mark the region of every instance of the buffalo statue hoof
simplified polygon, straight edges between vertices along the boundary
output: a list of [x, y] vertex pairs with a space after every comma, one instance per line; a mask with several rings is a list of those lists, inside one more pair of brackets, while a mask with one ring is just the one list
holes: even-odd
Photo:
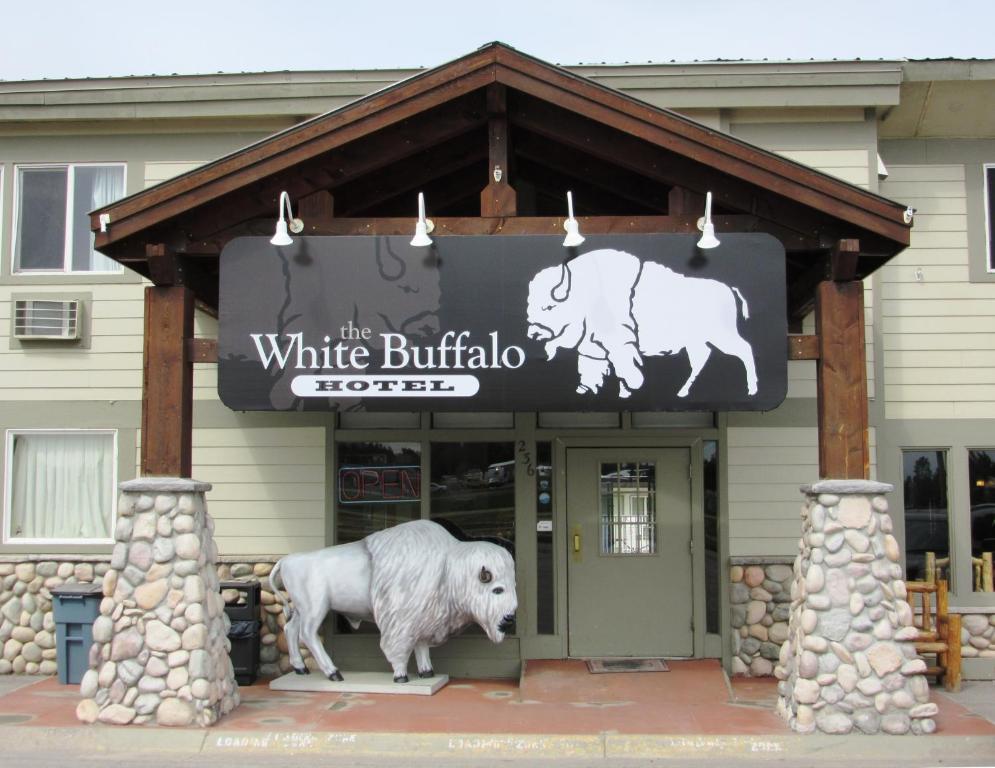
[[298, 675], [306, 675], [310, 674], [310, 670], [306, 667], [302, 668], [293, 667], [293, 671]]
[[409, 679], [407, 675], [394, 676], [393, 681], [396, 683], [408, 683]]
[[430, 668], [423, 671], [419, 670], [419, 678], [430, 678], [435, 676], [434, 670]]
[[345, 681], [340, 671], [336, 670], [328, 675], [328, 679], [332, 681], [336, 681], [338, 682]]

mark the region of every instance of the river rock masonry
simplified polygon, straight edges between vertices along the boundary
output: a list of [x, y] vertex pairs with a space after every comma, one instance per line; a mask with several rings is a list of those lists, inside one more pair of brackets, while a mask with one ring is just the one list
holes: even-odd
[[115, 724], [151, 724], [181, 726], [209, 726], [240, 703], [229, 654], [228, 623], [218, 581], [212, 519], [208, 516], [203, 494], [212, 486], [192, 480], [168, 478], [143, 478], [122, 483], [111, 565], [104, 577], [100, 613], [93, 626], [90, 667], [83, 677], [77, 715], [81, 721]]

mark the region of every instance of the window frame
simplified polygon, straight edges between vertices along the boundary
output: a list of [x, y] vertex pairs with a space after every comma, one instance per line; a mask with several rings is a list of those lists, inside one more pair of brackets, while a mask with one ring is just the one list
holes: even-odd
[[[114, 533], [117, 516], [117, 491], [119, 480], [119, 430], [114, 428], [10, 428], [5, 430], [4, 451], [4, 483], [2, 541], [3, 545], [60, 546], [93, 545], [106, 545], [115, 543]], [[12, 520], [13, 454], [14, 438], [18, 435], [110, 435], [112, 439], [112, 453], [111, 504], [109, 522], [110, 535], [106, 538], [42, 538], [14, 537], [10, 529]]]
[[[982, 164], [982, 175], [983, 211], [985, 226], [985, 250], [986, 258], [985, 262], [986, 274], [995, 275], [995, 244], [993, 244], [993, 235], [995, 235], [995, 224], [992, 220], [992, 199], [993, 191], [990, 186], [995, 185], [995, 162]], [[989, 183], [990, 177], [992, 184]]]
[[[120, 263], [115, 270], [72, 270], [72, 248], [73, 228], [72, 215], [75, 190], [75, 169], [85, 167], [118, 167], [122, 169], [122, 187], [125, 197], [128, 189], [127, 162], [121, 161], [88, 161], [76, 162], [15, 163], [13, 178], [10, 253], [9, 269], [12, 277], [67, 277], [92, 276], [111, 277], [124, 275], [124, 267]], [[21, 197], [19, 193], [21, 173], [25, 170], [50, 170], [63, 169], [67, 170], [66, 183], [66, 201], [64, 214], [65, 228], [61, 269], [21, 269], [17, 263], [17, 253], [19, 229], [18, 224], [21, 211]]]

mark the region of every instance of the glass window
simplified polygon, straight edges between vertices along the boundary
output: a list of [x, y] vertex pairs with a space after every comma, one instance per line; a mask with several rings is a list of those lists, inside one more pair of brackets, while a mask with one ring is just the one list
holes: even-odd
[[969, 450], [969, 474], [971, 515], [972, 581], [973, 591], [993, 592], [992, 560], [995, 549], [995, 450]]
[[5, 538], [9, 541], [75, 541], [110, 542], [115, 504], [116, 474], [116, 433], [109, 431], [52, 432], [42, 431], [19, 432], [11, 430], [7, 434], [7, 465], [10, 469], [6, 492], [6, 515]]
[[905, 450], [903, 454], [907, 578], [911, 580], [933, 580], [939, 578], [950, 579], [948, 498], [947, 491], [946, 451], [933, 451]]
[[[461, 541], [479, 540], [488, 541], [504, 547], [514, 558], [515, 552], [515, 458], [513, 442], [479, 443], [431, 443], [431, 519], [442, 525]], [[467, 629], [467, 634], [483, 634], [479, 627], [474, 625]], [[508, 634], [515, 634], [516, 630], [513, 626]]]
[[346, 543], [359, 540], [372, 533], [420, 517], [421, 481], [421, 449], [418, 443], [357, 442], [337, 444], [338, 462], [336, 480], [337, 508], [336, 543]]
[[536, 499], [537, 539], [537, 634], [555, 634], [555, 582], [554, 557], [553, 500], [552, 445], [547, 440], [536, 443], [535, 484]]
[[79, 165], [18, 167], [15, 200], [16, 215], [14, 231], [14, 272], [121, 272], [121, 266], [93, 249], [94, 237], [90, 229], [89, 212], [123, 197], [125, 165]]
[[431, 443], [431, 519], [443, 525], [457, 538], [463, 540], [488, 540], [505, 547], [514, 557], [515, 521], [515, 467], [514, 446], [513, 442], [483, 443]]
[[601, 555], [654, 555], [656, 550], [655, 464], [651, 462], [631, 463], [601, 463], [600, 475], [601, 541]]
[[718, 442], [706, 439], [703, 444], [705, 563], [706, 605], [706, 631], [710, 633], [719, 633], [720, 571], [718, 548], [719, 489], [718, 482]]

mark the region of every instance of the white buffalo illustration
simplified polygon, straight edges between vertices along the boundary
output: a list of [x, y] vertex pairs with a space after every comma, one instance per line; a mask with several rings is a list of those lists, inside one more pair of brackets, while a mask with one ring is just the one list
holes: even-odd
[[747, 302], [738, 289], [712, 279], [688, 277], [652, 261], [643, 262], [633, 254], [611, 249], [599, 249], [582, 254], [568, 264], [541, 270], [530, 282], [527, 309], [528, 337], [545, 343], [546, 358], [552, 361], [558, 349], [576, 349], [578, 353], [579, 393], [598, 393], [611, 369], [619, 382], [619, 398], [627, 398], [644, 384], [642, 365], [644, 356], [672, 355], [686, 349], [691, 367], [690, 375], [676, 395], [685, 398], [709, 358], [712, 347], [741, 360], [745, 368], [747, 392], [751, 396], [757, 393], [757, 378], [752, 346], [739, 335], [737, 296], [744, 320], [749, 318]]
[[[318, 639], [318, 630], [329, 611], [341, 613], [356, 628], [362, 620], [375, 622], [381, 633], [380, 647], [393, 670], [395, 682], [406, 683], [409, 658], [414, 651], [419, 677], [434, 676], [428, 648], [439, 645], [472, 622], [479, 624], [494, 643], [502, 642], [517, 609], [514, 560], [503, 547], [484, 541], [460, 542], [440, 525], [428, 520], [416, 520], [368, 535], [363, 540], [314, 551], [287, 555], [274, 566], [269, 579], [288, 619], [285, 628], [291, 664], [298, 674], [308, 673], [299, 648], [303, 640], [322, 671], [331, 681], [344, 679]], [[283, 586], [294, 603], [291, 609], [280, 591]]]

